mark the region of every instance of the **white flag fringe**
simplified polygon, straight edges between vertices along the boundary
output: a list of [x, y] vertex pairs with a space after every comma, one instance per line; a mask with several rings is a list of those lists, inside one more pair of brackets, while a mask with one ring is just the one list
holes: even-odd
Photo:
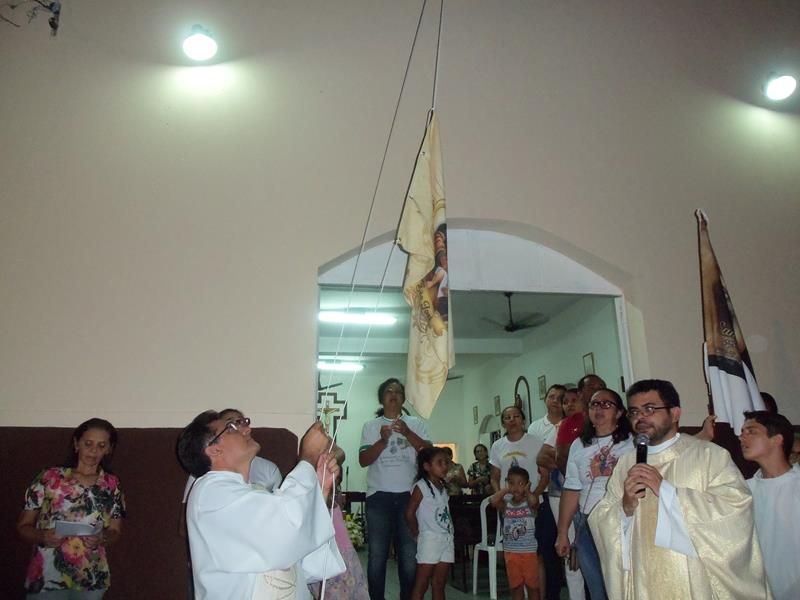
[[698, 223], [698, 235], [704, 330], [704, 365], [705, 377], [711, 394], [714, 410], [718, 421], [730, 423], [736, 435], [741, 433], [745, 411], [764, 410], [765, 406], [759, 391], [744, 339], [718, 263], [710, 241], [705, 213], [698, 209], [695, 213]]
[[429, 418], [447, 379], [448, 372], [454, 365], [453, 331], [449, 295], [445, 198], [437, 119], [434, 111], [430, 111], [425, 134], [417, 158], [397, 232], [398, 245], [408, 256], [403, 285], [404, 296], [411, 308], [407, 373], [405, 385], [406, 396], [423, 418]]

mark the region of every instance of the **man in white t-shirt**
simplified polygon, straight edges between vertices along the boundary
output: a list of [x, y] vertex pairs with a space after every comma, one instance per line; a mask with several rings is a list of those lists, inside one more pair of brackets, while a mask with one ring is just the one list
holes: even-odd
[[527, 433], [546, 441], [552, 432], [553, 433], [564, 416], [562, 402], [566, 389], [565, 385], [555, 384], [550, 386], [544, 399], [546, 410], [546, 414], [540, 418], [533, 421], [528, 428]]
[[[543, 494], [543, 501], [536, 515], [536, 524], [535, 528], [541, 567], [546, 575], [542, 584], [545, 600], [559, 600], [560, 594], [560, 560], [555, 551], [555, 545], [557, 530], [556, 520], [553, 513], [550, 502], [550, 485]], [[532, 422], [527, 431], [528, 435], [541, 440], [545, 443], [551, 436], [554, 438], [559, 424], [564, 417], [562, 402], [566, 389], [565, 385], [553, 384], [547, 391], [544, 401], [546, 408], [546, 415]]]
[[766, 411], [745, 412], [745, 420], [740, 437], [743, 457], [758, 463], [760, 468], [747, 483], [753, 496], [754, 518], [768, 580], [775, 600], [796, 599], [800, 590], [800, 571], [797, 567], [800, 561], [800, 471], [792, 468], [788, 461], [794, 437], [791, 424], [784, 416]]

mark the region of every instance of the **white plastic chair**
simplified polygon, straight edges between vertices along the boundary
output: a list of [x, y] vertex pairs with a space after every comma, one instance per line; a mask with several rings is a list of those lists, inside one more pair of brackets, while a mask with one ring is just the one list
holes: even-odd
[[490, 599], [497, 600], [497, 553], [503, 551], [503, 533], [499, 512], [497, 518], [494, 543], [490, 545], [488, 537], [486, 512], [490, 498], [486, 497], [480, 504], [481, 532], [481, 542], [474, 546], [473, 557], [473, 595], [477, 595], [477, 580], [479, 555], [480, 551], [486, 551], [488, 555], [489, 580], [490, 588]]

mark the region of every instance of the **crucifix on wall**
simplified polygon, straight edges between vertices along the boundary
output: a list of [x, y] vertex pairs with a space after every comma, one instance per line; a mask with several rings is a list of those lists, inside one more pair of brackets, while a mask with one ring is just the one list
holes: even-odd
[[339, 421], [347, 418], [347, 409], [345, 400], [338, 400], [337, 392], [319, 391], [317, 403], [317, 417], [322, 423], [326, 431], [332, 435], [335, 429], [338, 429]]

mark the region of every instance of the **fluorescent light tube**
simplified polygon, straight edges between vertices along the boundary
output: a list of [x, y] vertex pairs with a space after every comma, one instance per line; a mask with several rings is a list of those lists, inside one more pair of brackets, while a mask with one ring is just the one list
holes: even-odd
[[353, 372], [358, 372], [364, 369], [364, 364], [353, 362], [339, 362], [335, 363], [331, 362], [319, 361], [317, 365], [318, 370], [323, 371]]
[[370, 312], [355, 312], [333, 311], [319, 311], [319, 321], [330, 323], [366, 325], [384, 325], [382, 326], [394, 325], [397, 321], [396, 317], [388, 313]]

